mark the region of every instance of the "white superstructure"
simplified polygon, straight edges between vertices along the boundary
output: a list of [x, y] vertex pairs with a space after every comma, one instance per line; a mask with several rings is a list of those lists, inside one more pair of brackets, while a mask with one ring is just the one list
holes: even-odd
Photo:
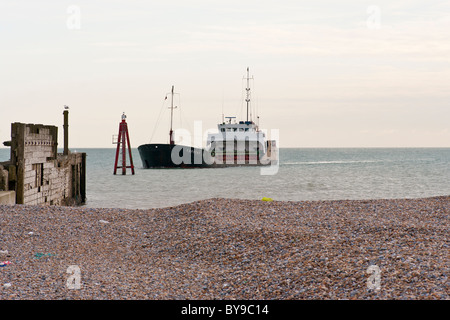
[[263, 157], [268, 153], [276, 147], [275, 141], [266, 141], [266, 136], [251, 119], [249, 120], [250, 89], [249, 82], [249, 68], [247, 68], [247, 94], [246, 98], [247, 108], [247, 121], [236, 121], [236, 117], [226, 117], [228, 121], [218, 124], [218, 133], [211, 133], [208, 135], [206, 148], [214, 158], [216, 164], [220, 164], [224, 163], [229, 164], [243, 165], [247, 164], [252, 165], [260, 165]]

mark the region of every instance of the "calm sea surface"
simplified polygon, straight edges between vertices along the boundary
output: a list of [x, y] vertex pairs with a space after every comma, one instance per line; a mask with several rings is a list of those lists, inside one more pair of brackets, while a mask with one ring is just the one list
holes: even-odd
[[[135, 167], [135, 175], [131, 175], [131, 171], [127, 168], [127, 175], [123, 176], [118, 168], [118, 175], [113, 175], [115, 149], [71, 149], [72, 152], [87, 152], [87, 207], [151, 208], [171, 206], [192, 201], [217, 197], [251, 199], [270, 197], [276, 200], [325, 200], [395, 198], [411, 198], [450, 195], [450, 148], [421, 148], [389, 149], [379, 148], [329, 149], [280, 149], [280, 163], [277, 173], [273, 175], [261, 175], [261, 167], [247, 167], [204, 169], [142, 169], [142, 164], [137, 149], [133, 149], [133, 160]], [[9, 160], [9, 149], [0, 149], [0, 161]]]

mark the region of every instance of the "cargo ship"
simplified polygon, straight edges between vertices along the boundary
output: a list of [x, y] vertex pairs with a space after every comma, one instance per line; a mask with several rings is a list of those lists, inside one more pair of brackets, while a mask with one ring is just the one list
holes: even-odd
[[246, 99], [247, 115], [246, 120], [236, 121], [236, 117], [226, 117], [222, 119], [222, 123], [218, 124], [218, 133], [209, 133], [207, 139], [206, 148], [200, 148], [189, 146], [175, 144], [173, 134], [172, 124], [173, 122], [173, 102], [174, 88], [172, 85], [171, 98], [171, 112], [169, 138], [169, 144], [145, 144], [138, 147], [138, 149], [142, 162], [144, 168], [215, 168], [237, 166], [259, 166], [270, 165], [277, 161], [277, 145], [275, 140], [267, 140], [265, 134], [249, 116], [249, 110], [251, 98], [250, 91], [250, 83], [249, 68], [247, 68], [247, 76]]
[[202, 148], [197, 148], [183, 145], [175, 144], [174, 140], [173, 123], [173, 113], [174, 107], [173, 103], [174, 89], [173, 85], [171, 91], [170, 120], [169, 143], [158, 143], [144, 144], [139, 146], [138, 149], [143, 166], [144, 169], [155, 168], [192, 168], [205, 167], [208, 165], [202, 160], [204, 151]]

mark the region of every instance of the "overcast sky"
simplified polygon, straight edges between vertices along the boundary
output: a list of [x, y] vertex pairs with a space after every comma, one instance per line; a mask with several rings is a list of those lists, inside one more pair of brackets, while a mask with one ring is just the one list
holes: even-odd
[[194, 121], [202, 121], [203, 131], [216, 127], [223, 115], [244, 117], [244, 77], [248, 66], [254, 79], [251, 83], [253, 114], [260, 116], [260, 127], [269, 130], [278, 129], [280, 147], [450, 147], [450, 1], [360, 1], [356, 0], [324, 1], [276, 0], [172, 1], [106, 0], [37, 1], [0, 0], [0, 142], [10, 139], [11, 122], [39, 123], [59, 126], [59, 146], [62, 147], [63, 105], [70, 106], [70, 148], [112, 147], [111, 136], [117, 133], [122, 112], [126, 112], [132, 148], [148, 142], [168, 142], [169, 110], [165, 96], [175, 85], [175, 126], [193, 131]]

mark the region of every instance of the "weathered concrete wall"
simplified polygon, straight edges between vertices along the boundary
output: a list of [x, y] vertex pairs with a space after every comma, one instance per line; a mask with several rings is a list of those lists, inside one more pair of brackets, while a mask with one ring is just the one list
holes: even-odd
[[49, 126], [18, 123], [13, 123], [11, 127], [11, 135], [12, 139], [11, 150], [11, 161], [16, 164], [17, 176], [17, 180], [16, 195], [18, 204], [39, 204], [48, 200], [53, 197], [49, 195], [50, 183], [49, 175], [52, 167], [51, 160], [56, 159], [57, 135], [57, 127]]
[[9, 177], [10, 185], [14, 185], [17, 204], [38, 205], [42, 204], [55, 205], [66, 205], [79, 204], [85, 202], [85, 165], [86, 157], [85, 153], [76, 153], [64, 155], [57, 153], [57, 127], [38, 124], [13, 123], [11, 129], [11, 166], [8, 171], [15, 177]]
[[17, 202], [15, 202], [16, 198], [15, 191], [0, 191], [0, 204], [5, 205], [13, 205]]

